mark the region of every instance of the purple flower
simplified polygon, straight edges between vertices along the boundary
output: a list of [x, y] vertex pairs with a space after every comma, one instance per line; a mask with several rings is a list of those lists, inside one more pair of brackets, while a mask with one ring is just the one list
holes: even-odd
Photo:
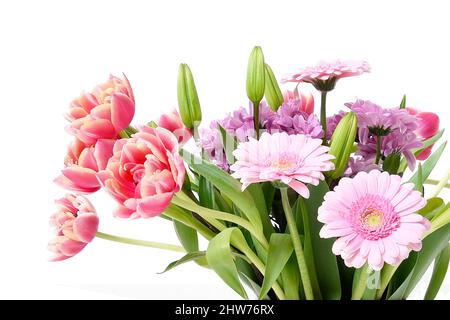
[[224, 152], [221, 134], [217, 126], [217, 121], [212, 121], [209, 128], [199, 128], [200, 137], [199, 141], [200, 145], [204, 151], [208, 156], [208, 158], [214, 162], [218, 166], [227, 172], [229, 170], [229, 166]]
[[276, 113], [272, 113], [265, 124], [265, 128], [269, 133], [281, 132], [285, 132], [289, 134], [304, 134], [314, 138], [322, 138], [324, 134], [323, 130], [317, 117], [313, 114], [308, 114], [300, 110], [300, 100], [289, 100], [280, 107]]
[[369, 172], [374, 169], [380, 169], [380, 166], [375, 164], [374, 162], [375, 156], [375, 154], [371, 154], [366, 157], [359, 156], [351, 157], [349, 160], [348, 167], [344, 174], [345, 176], [352, 177], [356, 175], [357, 173], [362, 171], [365, 172]]

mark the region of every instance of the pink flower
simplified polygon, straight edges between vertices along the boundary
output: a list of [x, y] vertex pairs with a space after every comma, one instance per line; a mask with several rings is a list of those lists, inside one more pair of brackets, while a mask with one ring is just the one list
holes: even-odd
[[119, 202], [119, 206], [114, 213], [115, 217], [128, 218], [148, 218], [158, 215], [163, 212], [170, 202], [174, 193], [178, 192], [183, 185], [185, 170], [182, 158], [178, 153], [178, 142], [175, 136], [164, 128], [152, 128], [144, 126], [129, 139], [122, 139], [117, 141], [114, 147], [114, 155], [108, 162], [106, 169], [98, 173], [98, 177], [108, 192]]
[[334, 60], [336, 61], [326, 62], [324, 61], [320, 62], [315, 66], [308, 67], [286, 77], [282, 82], [305, 82], [313, 84], [319, 91], [329, 91], [333, 89], [337, 80], [346, 77], [355, 76], [370, 71], [370, 67], [367, 61], [350, 61]]
[[426, 201], [418, 191], [413, 191], [413, 183], [401, 184], [401, 177], [376, 170], [372, 170], [370, 173], [360, 172], [353, 179], [347, 178], [342, 178], [336, 187], [325, 195], [325, 200], [318, 211], [318, 220], [324, 224], [320, 232], [321, 238], [332, 238], [337, 237], [332, 249], [335, 255], [341, 255], [348, 267], [360, 268], [367, 261], [370, 267], [375, 270], [380, 270], [385, 262], [392, 265], [397, 265], [402, 261], [407, 258], [411, 250], [419, 251], [421, 247], [421, 242], [425, 232], [430, 226], [429, 221], [421, 215], [416, 212], [425, 206]]
[[102, 187], [96, 176], [97, 172], [106, 168], [107, 163], [109, 159], [113, 154], [113, 147], [116, 140], [110, 139], [100, 139], [92, 146], [87, 146], [77, 139], [70, 144], [65, 159], [65, 167], [62, 171], [62, 174], [54, 180], [55, 183], [68, 190], [85, 193], [91, 193], [98, 190]]
[[183, 123], [179, 114], [176, 110], [172, 110], [170, 113], [161, 115], [161, 116], [157, 122], [158, 126], [166, 129], [173, 133], [177, 138], [180, 146], [184, 145], [192, 136], [191, 132]]
[[[415, 132], [417, 136], [418, 136], [424, 141], [432, 137], [438, 133], [439, 129], [439, 121], [440, 123], [439, 117], [437, 114], [430, 112], [422, 112], [412, 108], [405, 108], [410, 114], [416, 116], [417, 120], [418, 127]], [[434, 144], [425, 149], [418, 155], [415, 157], [419, 160], [426, 160], [430, 155]]]
[[84, 93], [78, 98], [73, 101], [68, 113], [66, 115], [66, 119], [71, 122], [67, 128], [67, 131], [75, 136], [80, 140], [87, 145], [92, 145], [99, 139], [110, 139], [117, 138], [119, 132], [127, 127], [130, 123], [134, 115], [135, 109], [135, 105], [133, 93], [130, 84], [125, 76], [121, 79], [111, 75], [108, 81], [99, 85], [91, 93]]
[[330, 160], [335, 157], [327, 153], [329, 148], [321, 145], [321, 140], [309, 137], [302, 134], [290, 135], [284, 132], [271, 134], [266, 132], [261, 135], [260, 140], [256, 140], [252, 138], [247, 142], [239, 144], [237, 149], [233, 153], [237, 161], [230, 168], [234, 172], [232, 176], [241, 179], [243, 191], [249, 184], [267, 181], [279, 181], [291, 187], [298, 193], [307, 199], [309, 196], [309, 191], [305, 184], [306, 183], [317, 185], [319, 181], [324, 179], [322, 172], [334, 169], [334, 165]]
[[314, 98], [312, 94], [310, 92], [306, 93], [302, 92], [298, 92], [298, 95], [294, 94], [296, 93], [292, 91], [285, 91], [284, 95], [283, 93], [285, 103], [289, 102], [293, 100], [299, 100], [299, 107], [300, 111], [307, 113], [308, 115], [313, 113], [314, 111]]
[[92, 241], [95, 236], [98, 229], [99, 220], [97, 216], [94, 208], [90, 202], [85, 197], [68, 194], [64, 197], [55, 201], [57, 205], [57, 212], [52, 216], [50, 221], [51, 225], [55, 227], [56, 231], [56, 237], [49, 244], [49, 250], [55, 254], [50, 261], [59, 261], [64, 260], [73, 256], [80, 252], [88, 243]]

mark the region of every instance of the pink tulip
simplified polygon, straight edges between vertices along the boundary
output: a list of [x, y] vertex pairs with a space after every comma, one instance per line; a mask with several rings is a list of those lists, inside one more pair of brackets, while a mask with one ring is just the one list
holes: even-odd
[[72, 143], [70, 145], [65, 160], [65, 167], [62, 171], [61, 175], [55, 179], [55, 183], [68, 190], [85, 193], [91, 193], [100, 189], [101, 185], [96, 176], [97, 172], [106, 168], [107, 163], [109, 159], [113, 154], [113, 147], [116, 140], [110, 139], [100, 139], [92, 146], [87, 146], [77, 139]]
[[[418, 110], [411, 108], [407, 108], [407, 110], [411, 115], [415, 115], [418, 121], [417, 120], [418, 127], [415, 132], [420, 138], [424, 141], [432, 137], [438, 133], [439, 129], [439, 117], [437, 114], [430, 112], [422, 112]], [[419, 160], [426, 160], [430, 155], [434, 144], [425, 149], [418, 155], [415, 157]]]
[[284, 91], [286, 92], [282, 95], [284, 96], [284, 101], [287, 102], [291, 100], [298, 100], [300, 101], [299, 106], [300, 110], [307, 113], [308, 114], [312, 114], [314, 111], [314, 99], [313, 95], [309, 92], [308, 93], [300, 92], [298, 90], [298, 94], [292, 91]]
[[156, 216], [163, 212], [172, 199], [173, 195], [181, 189], [184, 180], [185, 170], [182, 158], [178, 153], [179, 144], [176, 137], [169, 131], [161, 127], [155, 128], [143, 126], [138, 133], [134, 134], [132, 138], [119, 140], [115, 143], [113, 156], [109, 161], [105, 170], [99, 172], [97, 176], [107, 191], [118, 201], [119, 205], [113, 214], [117, 217], [124, 218], [147, 218]]
[[88, 243], [92, 241], [96, 234], [98, 227], [99, 221], [94, 208], [90, 202], [85, 197], [68, 194], [65, 197], [55, 201], [57, 205], [57, 212], [53, 214], [50, 220], [51, 225], [55, 227], [56, 231], [56, 236], [49, 244], [49, 248], [54, 254], [50, 261], [59, 261], [64, 260], [73, 256], [80, 252]]
[[92, 92], [84, 93], [78, 98], [72, 101], [69, 111], [66, 115], [66, 119], [71, 122], [67, 128], [68, 132], [74, 135], [81, 141], [87, 145], [92, 145], [99, 139], [112, 139], [117, 138], [119, 132], [128, 126], [133, 118], [135, 110], [135, 102], [131, 86], [127, 78], [121, 79], [111, 75], [108, 81], [97, 86]]
[[173, 133], [178, 140], [180, 146], [184, 145], [192, 136], [191, 132], [183, 123], [179, 114], [176, 110], [172, 110], [170, 113], [161, 115], [161, 116], [157, 122], [158, 126], [166, 129]]

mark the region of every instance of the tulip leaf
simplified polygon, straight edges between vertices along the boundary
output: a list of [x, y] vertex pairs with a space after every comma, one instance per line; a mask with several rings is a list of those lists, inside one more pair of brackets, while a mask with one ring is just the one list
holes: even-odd
[[427, 200], [427, 203], [426, 206], [417, 212], [430, 220], [445, 206], [443, 199], [436, 197]]
[[283, 269], [291, 256], [293, 251], [293, 247], [290, 235], [286, 234], [278, 233], [273, 233], [270, 238], [266, 267], [264, 278], [259, 297], [261, 299], [267, 294], [271, 287], [277, 280]]
[[265, 195], [260, 184], [251, 184], [247, 189], [250, 193], [254, 200], [256, 206], [260, 215], [263, 226], [264, 235], [268, 238], [274, 231], [273, 227], [270, 222], [270, 219], [266, 203]]
[[201, 206], [212, 209], [214, 208], [214, 188], [210, 182], [204, 177], [200, 175], [199, 180], [199, 193], [198, 191], [199, 198], [199, 202]]
[[450, 222], [427, 236], [422, 243], [422, 248], [420, 252], [418, 252], [416, 261], [413, 268], [408, 276], [402, 284], [389, 298], [391, 300], [405, 299], [411, 292], [422, 277], [434, 259], [447, 247], [450, 240]]
[[221, 134], [222, 141], [222, 145], [225, 153], [226, 159], [228, 164], [234, 164], [235, 160], [233, 153], [233, 152], [237, 147], [237, 143], [238, 145], [237, 139], [229, 134], [220, 124], [217, 125]]
[[321, 206], [325, 195], [329, 190], [328, 185], [323, 181], [321, 181], [318, 186], [309, 185], [310, 199], [304, 199], [306, 209], [305, 212], [307, 216], [310, 238], [313, 254], [316, 273], [322, 295], [324, 299], [331, 300], [338, 300], [341, 296], [341, 287], [338, 267], [336, 257], [332, 252], [332, 246], [335, 239], [324, 239], [320, 238], [319, 233], [322, 225], [317, 219], [318, 208]]
[[259, 211], [254, 200], [249, 190], [242, 191], [240, 182], [227, 173], [208, 161], [201, 159], [184, 150], [182, 151], [184, 160], [190, 165], [192, 169], [207, 180], [231, 200], [243, 213], [254, 226], [261, 231], [263, 229]]
[[409, 181], [413, 183], [417, 186], [419, 182], [422, 185], [429, 176], [440, 158], [446, 146], [447, 142], [444, 142], [427, 160], [423, 162], [421, 173], [421, 180], [419, 176], [419, 171], [418, 171], [413, 175]]
[[245, 299], [248, 299], [247, 295], [240, 281], [237, 269], [230, 244], [233, 233], [238, 237], [242, 238], [242, 241], [246, 241], [238, 228], [227, 228], [215, 236], [209, 243], [206, 253], [206, 258], [209, 266], [221, 277], [224, 282]]
[[291, 300], [299, 300], [299, 289], [301, 280], [297, 261], [295, 254], [290, 257], [287, 263], [281, 274], [283, 284], [283, 288], [285, 292], [286, 299]]
[[447, 245], [438, 256], [435, 260], [432, 276], [425, 295], [423, 300], [433, 300], [436, 296], [445, 278], [448, 269], [450, 258], [450, 245]]
[[160, 274], [167, 272], [180, 265], [191, 261], [197, 261], [200, 259], [204, 259], [206, 255], [206, 251], [193, 251], [195, 252], [190, 252], [188, 253], [178, 260], [172, 262], [168, 265], [164, 271], [160, 272]]
[[173, 220], [175, 230], [178, 237], [181, 243], [187, 252], [193, 252], [198, 251], [199, 246], [198, 244], [198, 240], [197, 231], [194, 229], [176, 220]]

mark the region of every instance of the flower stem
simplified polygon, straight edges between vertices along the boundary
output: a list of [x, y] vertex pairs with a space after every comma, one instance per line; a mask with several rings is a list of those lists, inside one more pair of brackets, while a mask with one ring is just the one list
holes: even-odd
[[256, 134], [256, 138], [258, 141], [259, 137], [259, 108], [260, 102], [253, 102], [253, 115], [254, 127]]
[[360, 276], [356, 285], [353, 290], [351, 299], [354, 300], [361, 300], [366, 289], [367, 285], [367, 281], [370, 273], [370, 269], [367, 263], [361, 268], [360, 275]]
[[96, 237], [116, 242], [134, 245], [149, 247], [166, 250], [178, 252], [185, 252], [184, 248], [174, 245], [163, 243], [148, 241], [128, 238], [116, 236], [109, 234], [101, 232], [97, 232]]
[[280, 190], [282, 198], [282, 203], [286, 218], [287, 223], [293, 244], [296, 255], [297, 260], [302, 282], [305, 294], [307, 300], [311, 300], [314, 299], [310, 278], [306, 263], [300, 238], [298, 231], [289, 201], [287, 192], [287, 188], [281, 188]]
[[322, 128], [324, 132], [323, 143], [325, 145], [327, 145], [327, 126], [326, 107], [326, 101], [327, 91], [321, 91], [321, 110], [320, 119]]
[[378, 165], [381, 158], [381, 152], [382, 136], [378, 135], [377, 134], [376, 149], [376, 155], [375, 164]]
[[392, 277], [397, 269], [397, 266], [393, 266], [386, 263], [382, 270], [380, 278], [380, 288], [376, 291], [376, 295], [375, 299], [379, 300], [383, 296], [384, 292], [389, 284], [390, 281]]
[[444, 177], [438, 182], [436, 187], [431, 196], [431, 197], [435, 197], [439, 195], [439, 194], [445, 186], [446, 187], [448, 188], [448, 183], [447, 185], [449, 178], [450, 180], [450, 169], [449, 169]]

